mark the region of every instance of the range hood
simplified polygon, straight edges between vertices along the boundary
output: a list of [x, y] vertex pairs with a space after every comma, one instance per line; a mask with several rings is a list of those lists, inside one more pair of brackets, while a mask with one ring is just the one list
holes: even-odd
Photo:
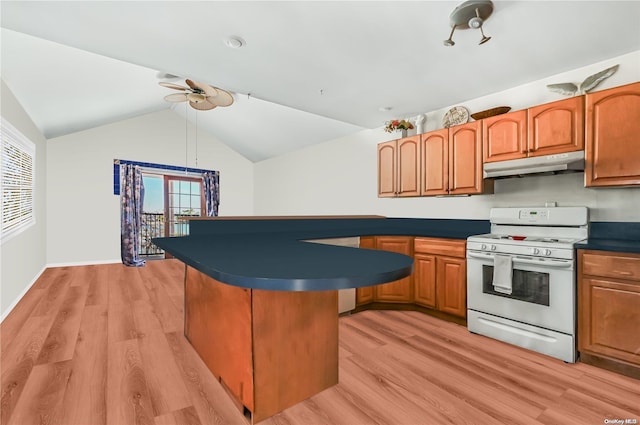
[[585, 166], [585, 157], [584, 150], [573, 152], [542, 156], [488, 163], [484, 163], [483, 170], [484, 178], [498, 178], [511, 177], [534, 174], [579, 171], [583, 171]]

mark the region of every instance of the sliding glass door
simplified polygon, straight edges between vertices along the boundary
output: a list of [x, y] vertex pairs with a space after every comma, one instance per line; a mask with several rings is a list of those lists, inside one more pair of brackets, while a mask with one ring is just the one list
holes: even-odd
[[165, 253], [151, 242], [152, 238], [158, 237], [181, 236], [188, 234], [188, 222], [183, 218], [193, 216], [201, 216], [205, 214], [205, 203], [201, 178], [195, 177], [143, 173], [143, 179], [145, 190], [142, 223], [140, 255], [146, 258], [165, 258]]

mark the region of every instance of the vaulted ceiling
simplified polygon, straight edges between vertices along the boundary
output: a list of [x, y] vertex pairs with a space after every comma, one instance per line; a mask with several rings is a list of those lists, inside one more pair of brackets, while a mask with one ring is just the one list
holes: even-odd
[[[382, 126], [389, 119], [435, 110], [640, 49], [640, 1], [494, 1], [494, 13], [484, 22], [484, 32], [493, 38], [481, 46], [478, 30], [457, 30], [453, 48], [442, 45], [450, 31], [449, 16], [460, 1], [281, 1], [220, 1], [200, 2], [178, 1], [107, 2], [85, 1], [1, 1], [2, 51], [1, 76], [47, 139], [170, 107], [193, 121], [196, 111], [162, 100], [171, 90], [159, 86], [159, 74], [168, 73], [225, 88], [235, 94], [233, 106], [198, 113], [199, 125], [254, 162], [313, 144]], [[223, 41], [233, 35], [244, 38], [245, 46], [231, 50]]]

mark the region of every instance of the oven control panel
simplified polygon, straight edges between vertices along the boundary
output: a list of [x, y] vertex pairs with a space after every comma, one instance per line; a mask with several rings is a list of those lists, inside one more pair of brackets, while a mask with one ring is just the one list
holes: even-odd
[[575, 254], [573, 248], [561, 248], [544, 246], [544, 244], [535, 244], [539, 246], [525, 245], [521, 243], [498, 242], [487, 240], [479, 240], [479, 238], [473, 237], [467, 241], [467, 250], [480, 252], [486, 255], [502, 254], [511, 255], [518, 255], [541, 258], [560, 259], [575, 259]]
[[543, 226], [566, 226], [570, 227], [585, 226], [588, 224], [588, 207], [582, 207], [513, 207], [509, 208], [501, 207], [496, 207], [491, 209], [490, 214], [490, 220], [491, 224], [502, 225], [520, 225]]
[[549, 211], [546, 209], [520, 209], [519, 212], [519, 219], [523, 221], [530, 222], [536, 222], [547, 221], [549, 218]]

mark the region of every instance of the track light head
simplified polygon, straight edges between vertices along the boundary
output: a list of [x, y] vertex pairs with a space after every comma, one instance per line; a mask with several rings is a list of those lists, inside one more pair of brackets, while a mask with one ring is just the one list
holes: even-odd
[[454, 46], [455, 44], [455, 43], [452, 39], [452, 37], [455, 31], [456, 27], [455, 24], [452, 28], [449, 38], [446, 40], [444, 40], [443, 44], [446, 46]]

